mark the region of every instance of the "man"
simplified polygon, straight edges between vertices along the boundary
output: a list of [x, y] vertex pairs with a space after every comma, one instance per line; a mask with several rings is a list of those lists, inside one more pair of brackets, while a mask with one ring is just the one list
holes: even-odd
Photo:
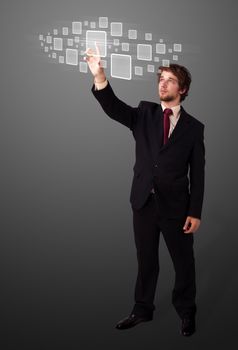
[[185, 111], [181, 104], [188, 94], [191, 81], [191, 75], [185, 67], [173, 63], [168, 67], [160, 67], [158, 73], [158, 92], [161, 104], [141, 100], [138, 107], [131, 107], [122, 101], [115, 95], [100, 63], [100, 52], [96, 45], [96, 55], [90, 48], [86, 52], [88, 65], [94, 77], [92, 92], [108, 116], [128, 127], [132, 131], [136, 144], [136, 160], [130, 198], [133, 214], [133, 225], [138, 264], [138, 272], [135, 289], [135, 303], [131, 312], [128, 316], [117, 323], [116, 329], [126, 329], [134, 326], [144, 321], [152, 320], [155, 307], [153, 303], [159, 271], [158, 249], [160, 232], [162, 232], [175, 269], [175, 283], [172, 295], [172, 302], [181, 320], [181, 334], [185, 336], [192, 335], [195, 331], [196, 302], [195, 265], [193, 247], [193, 235], [200, 226], [204, 189], [205, 161], [204, 125]]

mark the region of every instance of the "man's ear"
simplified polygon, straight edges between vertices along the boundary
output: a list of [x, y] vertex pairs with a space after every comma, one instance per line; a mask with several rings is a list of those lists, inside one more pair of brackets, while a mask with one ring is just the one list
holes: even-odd
[[186, 88], [179, 90], [180, 95], [184, 94], [187, 90]]

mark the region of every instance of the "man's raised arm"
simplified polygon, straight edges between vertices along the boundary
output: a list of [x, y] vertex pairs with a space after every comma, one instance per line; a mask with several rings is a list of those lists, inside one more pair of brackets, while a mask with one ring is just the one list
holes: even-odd
[[111, 118], [115, 120], [133, 130], [137, 119], [140, 108], [141, 102], [138, 107], [132, 107], [128, 105], [119, 99], [114, 93], [110, 84], [107, 79], [105, 74], [104, 69], [101, 65], [100, 54], [98, 46], [96, 44], [96, 55], [92, 49], [88, 48], [86, 52], [87, 56], [85, 59], [87, 62], [90, 70], [94, 77], [94, 82], [93, 86], [91, 90], [95, 97], [98, 101], [107, 115]]

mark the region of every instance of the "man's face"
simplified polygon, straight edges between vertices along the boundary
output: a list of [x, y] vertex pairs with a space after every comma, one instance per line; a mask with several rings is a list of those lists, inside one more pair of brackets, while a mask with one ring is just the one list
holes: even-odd
[[173, 102], [171, 101], [178, 103], [180, 102], [180, 96], [184, 91], [185, 90], [181, 90], [179, 86], [178, 79], [172, 72], [168, 71], [162, 71], [158, 85], [158, 90], [159, 96], [161, 101], [168, 102]]

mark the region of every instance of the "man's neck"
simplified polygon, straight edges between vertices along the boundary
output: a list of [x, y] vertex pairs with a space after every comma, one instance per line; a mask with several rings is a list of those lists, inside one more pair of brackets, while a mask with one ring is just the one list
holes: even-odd
[[165, 101], [161, 101], [161, 104], [167, 108], [171, 108], [177, 106], [181, 104], [180, 101], [168, 101], [170, 102]]

